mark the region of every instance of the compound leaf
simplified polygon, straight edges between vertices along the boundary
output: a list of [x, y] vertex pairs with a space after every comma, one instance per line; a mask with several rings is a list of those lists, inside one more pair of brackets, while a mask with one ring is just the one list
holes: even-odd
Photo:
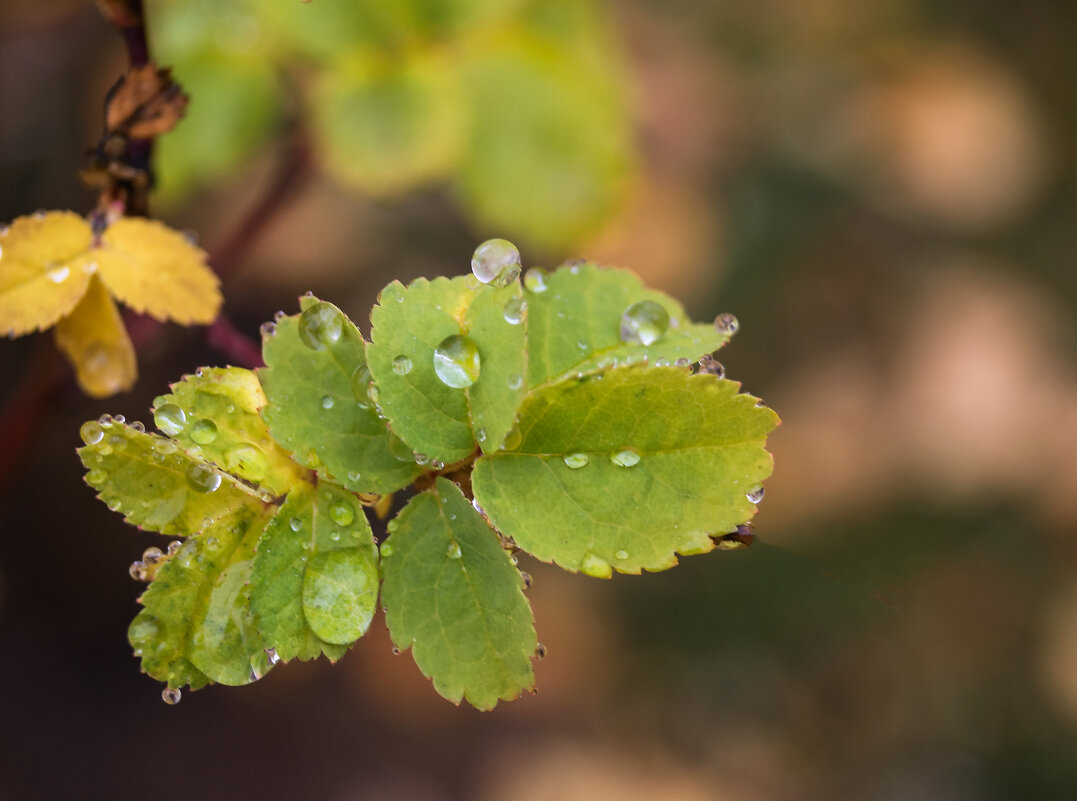
[[522, 579], [495, 534], [454, 484], [440, 477], [433, 488], [415, 497], [391, 524], [391, 536], [382, 546], [384, 583], [383, 593], [386, 621], [394, 644], [401, 649], [411, 647], [416, 663], [441, 695], [457, 704], [462, 699], [481, 709], [493, 708], [499, 699], [510, 700], [535, 683], [530, 659], [537, 646], [531, 611], [523, 592]]
[[737, 394], [740, 385], [708, 374], [690, 375], [686, 368], [621, 368], [552, 384], [530, 395], [520, 409], [519, 446], [478, 459], [472, 477], [475, 498], [495, 526], [535, 556], [570, 570], [608, 578], [613, 569], [627, 573], [665, 569], [676, 564], [676, 554], [702, 553], [714, 547], [711, 536], [723, 535], [751, 519], [756, 508], [746, 495], [758, 490], [772, 469], [772, 458], [763, 445], [767, 434], [779, 423], [777, 415], [748, 395]]
[[[386, 287], [372, 313], [372, 336], [368, 351], [369, 367], [378, 389], [378, 403], [393, 429], [414, 451], [449, 464], [473, 454], [477, 439], [487, 445], [498, 442], [511, 427], [515, 410], [523, 393], [522, 376], [526, 369], [525, 330], [518, 318], [515, 324], [506, 320], [505, 305], [520, 300], [520, 286], [493, 287], [462, 276], [451, 279], [417, 280], [406, 287], [396, 281]], [[466, 336], [478, 351], [479, 369], [474, 384], [464, 387], [448, 386], [435, 370], [435, 350], [449, 337]]]
[[168, 535], [191, 536], [217, 521], [231, 517], [241, 509], [258, 510], [265, 505], [246, 487], [227, 474], [220, 473], [206, 462], [179, 449], [173, 440], [139, 431], [127, 425], [105, 420], [102, 422], [87, 422], [81, 429], [86, 446], [77, 451], [87, 471], [86, 481], [99, 492], [99, 497], [112, 509], [123, 513], [126, 522]]
[[266, 646], [275, 648], [277, 655], [285, 661], [297, 657], [305, 661], [324, 654], [334, 661], [368, 629], [375, 610], [379, 578], [376, 551], [369, 525], [354, 496], [325, 481], [316, 490], [308, 485], [293, 491], [266, 529], [258, 550], [251, 582], [254, 609], [259, 618]]
[[90, 248], [92, 241], [92, 228], [83, 218], [73, 212], [59, 211], [16, 218], [9, 227], [0, 228], [0, 330], [10, 336], [18, 336], [35, 330], [48, 328], [74, 309], [86, 292], [91, 275], [79, 258]]
[[143, 671], [175, 688], [187, 683], [195, 689], [209, 681], [238, 686], [257, 680], [272, 667], [250, 607], [250, 582], [256, 543], [271, 513], [268, 508], [242, 507], [206, 527], [199, 535], [190, 538], [158, 569], [156, 577], [140, 599], [145, 608], [132, 622], [128, 635], [136, 654], [143, 658]]
[[[331, 346], [311, 347], [300, 335], [300, 316], [285, 317], [277, 322], [275, 332], [263, 341], [263, 353], [267, 367], [257, 373], [269, 401], [262, 414], [275, 440], [290, 450], [298, 462], [314, 469], [322, 466], [337, 481], [353, 491], [387, 493], [407, 485], [421, 472], [407, 448], [393, 438], [368, 395], [369, 377], [366, 367], [365, 343], [359, 331], [334, 305], [324, 304], [341, 324], [340, 334]], [[322, 302], [309, 296], [300, 302], [305, 311]]]
[[57, 323], [55, 333], [56, 343], [75, 367], [78, 384], [85, 393], [93, 397], [105, 397], [131, 388], [137, 377], [137, 364], [134, 348], [116, 305], [97, 276], [92, 276], [85, 294], [72, 312]]
[[303, 480], [302, 470], [272, 439], [260, 413], [267, 400], [257, 376], [252, 371], [241, 368], [205, 368], [171, 386], [172, 393], [154, 399], [154, 409], [159, 425], [190, 453], [202, 456], [232, 474], [259, 485], [274, 495], [282, 495]]
[[182, 234], [158, 222], [142, 218], [124, 217], [109, 225], [102, 235], [102, 248], [93, 251], [99, 274], [111, 293], [138, 312], [145, 312], [160, 320], [173, 320], [182, 324], [208, 324], [215, 319], [222, 301], [218, 278], [205, 263], [206, 254]]

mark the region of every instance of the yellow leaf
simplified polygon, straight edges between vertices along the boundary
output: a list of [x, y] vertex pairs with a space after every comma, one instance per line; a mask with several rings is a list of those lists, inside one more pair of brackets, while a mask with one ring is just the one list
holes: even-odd
[[85, 393], [93, 397], [105, 397], [130, 388], [138, 375], [134, 349], [117, 308], [100, 280], [94, 275], [82, 300], [70, 315], [60, 320], [55, 329], [57, 344], [75, 366], [78, 383]]
[[102, 247], [93, 252], [102, 280], [116, 297], [137, 311], [148, 313], [159, 320], [170, 319], [183, 324], [208, 324], [216, 318], [221, 302], [218, 278], [205, 263], [205, 252], [191, 243], [181, 234], [158, 222], [139, 218], [122, 218], [108, 227], [102, 236]]
[[88, 251], [93, 239], [91, 227], [84, 219], [72, 212], [52, 212], [17, 218], [10, 227], [0, 233], [0, 330], [14, 336], [49, 327], [73, 309], [86, 292], [91, 273], [90, 262], [81, 257]]

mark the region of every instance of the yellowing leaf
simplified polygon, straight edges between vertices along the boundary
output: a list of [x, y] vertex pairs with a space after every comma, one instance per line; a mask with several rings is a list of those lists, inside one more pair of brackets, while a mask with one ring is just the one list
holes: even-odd
[[137, 311], [148, 313], [158, 319], [169, 319], [184, 324], [208, 324], [215, 319], [222, 301], [218, 279], [205, 263], [205, 252], [190, 242], [181, 234], [158, 222], [139, 218], [122, 218], [108, 227], [102, 236], [102, 248], [93, 252], [100, 276], [110, 291], [119, 299]]
[[92, 230], [84, 219], [72, 212], [53, 212], [18, 218], [0, 234], [0, 330], [13, 337], [49, 327], [75, 307], [86, 291], [90, 276], [79, 256], [89, 249], [92, 241]]
[[105, 397], [130, 388], [138, 375], [134, 349], [115, 304], [98, 278], [94, 276], [90, 279], [88, 290], [70, 315], [60, 320], [55, 330], [57, 343], [75, 367], [78, 384], [91, 397]]

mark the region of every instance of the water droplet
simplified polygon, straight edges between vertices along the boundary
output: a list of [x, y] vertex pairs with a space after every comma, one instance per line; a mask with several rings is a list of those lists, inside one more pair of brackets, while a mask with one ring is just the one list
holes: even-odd
[[198, 492], [205, 493], [210, 493], [215, 491], [220, 487], [222, 480], [221, 475], [207, 465], [199, 464], [195, 464], [186, 473], [187, 482], [191, 488]]
[[422, 466], [426, 465], [429, 461], [429, 457], [425, 454], [419, 453], [414, 453], [413, 458], [416, 464]]
[[491, 239], [481, 244], [474, 252], [471, 263], [472, 272], [477, 280], [484, 284], [492, 284], [496, 286], [506, 286], [517, 278], [520, 272], [521, 260], [519, 250], [509, 241], [502, 239]]
[[103, 440], [104, 432], [100, 424], [94, 421], [90, 421], [83, 424], [80, 428], [80, 436], [83, 442], [87, 445], [94, 445]]
[[433, 356], [434, 370], [440, 380], [449, 387], [460, 389], [473, 385], [480, 375], [480, 355], [477, 347], [472, 340], [462, 335], [453, 335], [444, 339], [436, 348]]
[[390, 542], [386, 541], [381, 544], [379, 550], [382, 557], [387, 557], [392, 555], [393, 551], [393, 547]]
[[162, 456], [167, 456], [173, 454], [177, 449], [176, 444], [170, 440], [164, 439], [157, 439], [154, 443], [153, 449], [156, 454]]
[[329, 512], [331, 519], [340, 526], [349, 526], [355, 521], [355, 512], [351, 505], [342, 502], [331, 505]]
[[290, 529], [294, 532], [300, 531], [302, 527], [302, 523], [301, 519], [297, 517], [290, 518], [289, 525]]
[[264, 338], [272, 337], [276, 332], [277, 325], [273, 322], [264, 322], [259, 328], [260, 335]]
[[521, 323], [527, 310], [527, 302], [520, 296], [512, 296], [505, 304], [503, 311], [504, 320], [511, 325], [517, 325]]
[[107, 472], [101, 469], [94, 469], [87, 474], [86, 479], [91, 485], [96, 485], [105, 481], [108, 476]]
[[111, 450], [115, 450], [117, 451], [122, 450], [126, 447], [127, 441], [121, 434], [113, 434], [107, 438], [107, 442]]
[[756, 403], [754, 404], [755, 408], [765, 408], [766, 406], [766, 402], [761, 399], [757, 399]]
[[413, 365], [412, 360], [407, 356], [402, 354], [395, 357], [392, 362], [392, 369], [394, 373], [401, 376], [405, 376], [411, 372]]
[[267, 648], [265, 652], [269, 664], [275, 666], [281, 662], [281, 658], [278, 654], [275, 648]]
[[167, 555], [170, 557], [175, 555], [182, 546], [182, 542], [179, 540], [173, 540], [167, 547]]
[[526, 572], [521, 572], [520, 574], [523, 584], [525, 588], [530, 588], [533, 582], [532, 575]]
[[670, 318], [667, 310], [657, 302], [649, 300], [642, 300], [633, 304], [626, 309], [621, 319], [620, 338], [623, 343], [636, 343], [648, 346], [659, 340], [669, 328]]
[[544, 269], [540, 267], [534, 267], [527, 270], [524, 276], [524, 286], [530, 292], [538, 294], [546, 291], [548, 287], [548, 272]]
[[763, 499], [765, 492], [763, 486], [746, 493], [747, 500], [754, 504], [758, 504]]
[[572, 469], [578, 469], [586, 466], [589, 462], [589, 456], [585, 453], [579, 452], [566, 455], [563, 458], [566, 465]]
[[669, 362], [668, 358], [662, 357], [656, 358], [655, 365], [657, 367], [669, 367]]
[[485, 443], [487, 439], [487, 431], [483, 428], [481, 428], [476, 431], [476, 440], [480, 445]]
[[333, 408], [335, 402], [333, 397], [329, 395], [324, 395], [321, 399], [320, 404], [323, 409], [328, 410]]
[[334, 529], [330, 534], [330, 539], [334, 542], [339, 541], [341, 537], [340, 532]]
[[159, 548], [155, 546], [151, 546], [145, 550], [142, 556], [142, 560], [145, 564], [150, 565], [155, 564], [165, 558], [164, 552]]
[[691, 363], [689, 359], [685, 357], [677, 359], [674, 364], [678, 367], [688, 367]]
[[452, 559], [456, 559], [461, 558], [462, 552], [459, 543], [454, 540], [450, 542], [446, 550], [447, 556]]
[[737, 319], [734, 315], [728, 313], [724, 313], [717, 316], [714, 321], [715, 327], [719, 334], [726, 335], [732, 335], [739, 329], [739, 323]]
[[130, 424], [130, 428], [134, 431], [140, 433], [145, 433], [145, 428], [144, 424], [140, 421], [135, 421]]
[[326, 302], [318, 302], [302, 312], [298, 326], [299, 337], [304, 344], [315, 350], [323, 350], [334, 345], [339, 339], [343, 330], [343, 318], [340, 312], [333, 306]]
[[517, 374], [511, 374], [507, 380], [507, 385], [510, 390], [516, 390], [520, 389], [523, 383], [523, 379], [521, 375]]
[[371, 379], [371, 375], [368, 368], [364, 365], [361, 365], [353, 371], [351, 378], [351, 386], [354, 397], [360, 404], [365, 405], [369, 400], [369, 388]]
[[182, 695], [181, 690], [177, 688], [166, 687], [166, 688], [162, 690], [162, 700], [169, 705], [175, 705], [180, 702]]
[[706, 354], [700, 358], [698, 372], [705, 374], [712, 375], [720, 379], [725, 377], [725, 370], [724, 365], [714, 359], [711, 354]]
[[610, 455], [611, 461], [616, 465], [622, 467], [632, 467], [636, 465], [640, 462], [640, 454], [634, 449], [628, 447]]
[[184, 410], [175, 404], [167, 403], [160, 406], [154, 410], [154, 422], [158, 429], [163, 433], [170, 436], [175, 436], [181, 433], [186, 426], [187, 418]]
[[113, 417], [107, 414], [103, 414], [98, 419], [98, 424], [104, 428], [110, 427], [113, 423]]
[[66, 264], [57, 268], [51, 269], [46, 272], [46, 276], [51, 283], [59, 284], [67, 280], [70, 275], [70, 269]]
[[347, 471], [347, 479], [352, 482], [357, 482], [361, 479], [361, 474], [357, 471]]
[[268, 468], [266, 457], [258, 447], [250, 443], [238, 443], [229, 447], [224, 454], [225, 467], [230, 471], [242, 474], [246, 478], [255, 481], [260, 480], [265, 474]]
[[513, 451], [517, 449], [522, 442], [522, 432], [517, 428], [513, 428], [506, 437], [501, 447], [502, 450], [509, 451]]
[[618, 550], [615, 554], [616, 559], [621, 560], [625, 560], [629, 558], [629, 553], [624, 550]]
[[143, 561], [134, 561], [129, 567], [129, 575], [133, 580], [141, 582], [147, 582], [151, 580], [150, 572]]
[[201, 446], [212, 442], [217, 438], [218, 432], [216, 424], [211, 420], [203, 418], [193, 423], [190, 428], [189, 433], [190, 439]]
[[547, 650], [546, 646], [539, 642], [536, 647], [534, 656], [537, 661], [544, 659], [547, 654]]
[[607, 561], [592, 553], [589, 553], [583, 558], [580, 569], [585, 575], [598, 578], [609, 578], [612, 574], [612, 570], [611, 566]]
[[390, 453], [398, 460], [404, 462], [409, 462], [414, 459], [414, 455], [410, 448], [394, 433], [390, 431], [388, 446]]

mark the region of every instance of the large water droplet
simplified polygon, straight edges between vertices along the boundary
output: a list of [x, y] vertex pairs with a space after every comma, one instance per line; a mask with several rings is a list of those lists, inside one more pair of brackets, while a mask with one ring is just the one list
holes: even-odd
[[634, 466], [640, 462], [640, 454], [634, 449], [628, 447], [610, 455], [611, 461], [616, 465], [622, 467], [630, 467]]
[[150, 572], [144, 562], [140, 561], [134, 561], [129, 567], [129, 575], [133, 580], [141, 582], [146, 582], [150, 581], [152, 577]]
[[446, 550], [447, 556], [452, 559], [456, 559], [461, 558], [462, 552], [459, 543], [455, 541], [451, 541]]
[[642, 344], [648, 346], [659, 340], [669, 328], [670, 318], [667, 310], [657, 302], [649, 300], [642, 300], [633, 304], [626, 309], [621, 320], [620, 337], [622, 342]]
[[716, 317], [714, 323], [715, 327], [719, 334], [728, 335], [734, 334], [739, 329], [739, 323], [736, 317], [729, 313], [723, 313]]
[[514, 428], [509, 433], [502, 444], [501, 449], [507, 451], [513, 451], [517, 449], [522, 442], [522, 433], [519, 428]]
[[524, 276], [524, 285], [526, 289], [536, 294], [541, 293], [546, 291], [548, 287], [548, 274], [546, 270], [540, 267], [534, 267], [527, 270]]
[[187, 481], [190, 487], [198, 492], [205, 493], [210, 493], [215, 491], [220, 487], [222, 480], [221, 475], [210, 467], [200, 464], [196, 464], [189, 469], [186, 474]]
[[462, 335], [453, 335], [444, 339], [436, 348], [433, 356], [434, 370], [440, 380], [449, 387], [461, 389], [473, 385], [479, 376], [481, 364], [478, 348], [472, 340]]
[[142, 558], [143, 563], [150, 565], [155, 564], [165, 559], [164, 552], [158, 547], [152, 546], [145, 549]]
[[349, 526], [354, 522], [355, 518], [354, 509], [348, 504], [344, 502], [339, 502], [331, 505], [329, 511], [329, 515], [334, 522], [341, 526]]
[[568, 454], [563, 457], [565, 465], [572, 469], [578, 469], [586, 466], [589, 462], [589, 456], [585, 453], [580, 452], [576, 453]]
[[412, 360], [407, 356], [402, 354], [395, 357], [392, 362], [392, 369], [394, 373], [401, 376], [405, 376], [411, 372], [413, 365]]
[[187, 418], [183, 409], [175, 404], [167, 403], [160, 406], [154, 410], [154, 421], [158, 429], [166, 435], [175, 436], [183, 431], [187, 423]]
[[365, 406], [369, 401], [369, 388], [371, 380], [371, 375], [368, 368], [364, 365], [361, 365], [353, 371], [351, 378], [351, 386], [354, 397], [360, 404]]
[[80, 437], [86, 445], [94, 445], [101, 441], [104, 435], [104, 432], [100, 424], [95, 421], [90, 421], [83, 424], [80, 428]]
[[298, 331], [301, 341], [309, 347], [315, 350], [323, 350], [334, 345], [339, 339], [343, 330], [343, 319], [339, 311], [333, 306], [326, 302], [319, 302], [305, 309], [299, 318]]
[[217, 438], [218, 432], [216, 424], [211, 420], [204, 418], [198, 420], [192, 424], [189, 431], [189, 435], [192, 441], [200, 445], [208, 444], [212, 442]]
[[242, 473], [245, 477], [255, 481], [259, 480], [265, 475], [267, 468], [267, 462], [264, 454], [258, 447], [250, 443], [238, 443], [229, 447], [224, 454], [225, 467], [232, 472]]
[[506, 286], [517, 278], [520, 271], [521, 259], [519, 251], [511, 242], [503, 239], [491, 239], [481, 244], [474, 252], [471, 264], [473, 274], [482, 284], [492, 284], [496, 286]]
[[586, 575], [599, 578], [609, 578], [612, 574], [612, 570], [611, 566], [607, 561], [593, 553], [587, 553], [584, 557], [581, 564], [580, 570]]
[[180, 702], [182, 695], [181, 690], [177, 688], [166, 687], [166, 688], [162, 690], [162, 700], [169, 705], [175, 705]]
[[517, 325], [521, 323], [527, 310], [527, 302], [520, 296], [513, 296], [506, 301], [503, 311], [503, 316], [506, 322], [512, 325]]
[[746, 493], [747, 500], [754, 504], [758, 504], [763, 499], [765, 491], [763, 487], [759, 487]]

